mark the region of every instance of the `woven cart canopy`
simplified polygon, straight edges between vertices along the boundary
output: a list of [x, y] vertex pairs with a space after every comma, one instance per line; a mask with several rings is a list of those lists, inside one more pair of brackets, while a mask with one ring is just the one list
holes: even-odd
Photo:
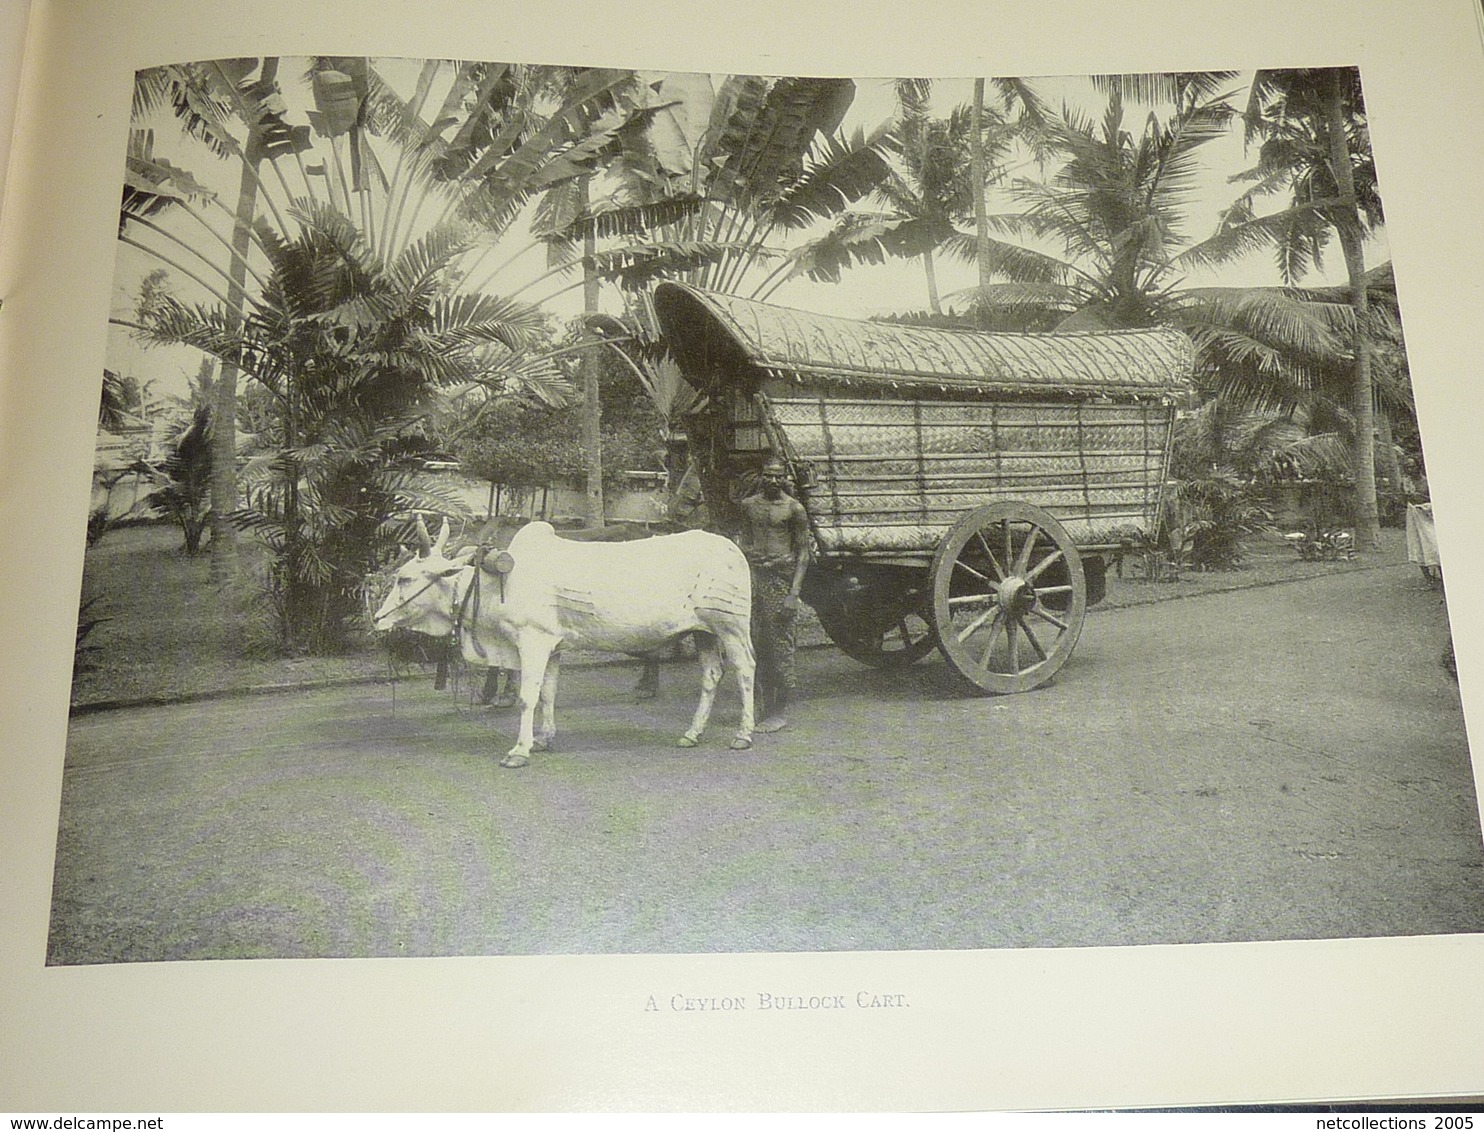
[[1193, 369], [1193, 346], [1184, 334], [1171, 328], [1075, 334], [990, 334], [923, 328], [818, 315], [667, 282], [657, 285], [653, 300], [662, 331], [689, 382], [703, 389], [740, 380], [760, 369], [767, 375], [801, 381], [885, 387], [908, 393], [912, 388], [993, 394], [1146, 397], [1164, 397], [1185, 389]]

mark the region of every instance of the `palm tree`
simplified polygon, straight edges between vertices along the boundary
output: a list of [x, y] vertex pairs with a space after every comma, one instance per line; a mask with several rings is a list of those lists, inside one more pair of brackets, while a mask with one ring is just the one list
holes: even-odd
[[[224, 371], [249, 359], [259, 368], [243, 371], [279, 399], [282, 457], [249, 511], [278, 510], [278, 533], [258, 524], [287, 562], [283, 592], [294, 596], [302, 574], [316, 571], [301, 514], [294, 453], [313, 408], [302, 397], [318, 381], [286, 376], [314, 370], [295, 350], [317, 336], [325, 299], [302, 308], [288, 274], [294, 251], [349, 289], [335, 301], [346, 301], [363, 280], [344, 278], [342, 270], [428, 270], [444, 305], [432, 309], [452, 330], [464, 316], [480, 322], [447, 344], [454, 354], [476, 339], [485, 348], [476, 371], [486, 389], [525, 388], [552, 402], [562, 399], [566, 380], [555, 359], [525, 351], [532, 304], [485, 295], [499, 267], [474, 286], [468, 281], [538, 194], [589, 176], [600, 154], [632, 120], [617, 96], [633, 82], [630, 71], [563, 72], [498, 64], [422, 63], [406, 99], [366, 59], [315, 59], [305, 73], [314, 108], [298, 126], [278, 84], [276, 61], [207, 64], [171, 70], [151, 87], [166, 91], [192, 135], [241, 164], [238, 212], [230, 213], [186, 171], [154, 158], [145, 133], [131, 153], [120, 238], [155, 255], [219, 303], [215, 308], [162, 304], [144, 328], [151, 341], [192, 342], [224, 359]], [[372, 400], [360, 403], [359, 427], [326, 434], [316, 443], [345, 445], [345, 474], [375, 470], [363, 454], [389, 445], [383, 426], [403, 427], [396, 405]], [[154, 218], [168, 207], [207, 234], [226, 254], [214, 257]], [[389, 312], [357, 308], [356, 349], [367, 347], [366, 327]], [[440, 382], [451, 381], [436, 355], [419, 359]], [[377, 362], [390, 374], [409, 359], [395, 353]], [[219, 232], [214, 209], [230, 216], [230, 234]], [[214, 431], [219, 439], [236, 431], [219, 415]], [[374, 288], [357, 301], [382, 303]], [[234, 459], [216, 461], [233, 471]]]
[[[837, 281], [843, 268], [854, 263], [880, 263], [888, 257], [915, 258], [922, 263], [931, 313], [941, 316], [944, 312], [937, 280], [936, 255], [944, 251], [969, 263], [977, 254], [974, 235], [961, 231], [957, 225], [972, 218], [984, 195], [970, 167], [972, 109], [968, 106], [955, 107], [945, 119], [930, 115], [930, 81], [906, 79], [896, 81], [898, 118], [895, 130], [899, 153], [889, 174], [871, 196], [877, 210], [852, 210], [838, 215], [827, 234], [808, 243], [794, 254], [799, 268], [817, 281]], [[979, 151], [994, 168], [1008, 150], [1013, 131], [998, 113], [981, 111], [982, 135]]]
[[436, 229], [387, 262], [378, 255], [357, 225], [327, 205], [293, 210], [298, 233], [288, 241], [266, 230], [259, 234], [271, 268], [263, 291], [240, 321], [226, 306], [191, 306], [165, 297], [148, 318], [147, 331], [154, 342], [187, 344], [240, 369], [272, 397], [274, 436], [245, 472], [247, 508], [232, 518], [258, 535], [275, 554], [274, 582], [282, 647], [290, 652], [336, 646], [359, 611], [359, 586], [397, 531], [387, 517], [425, 503], [414, 477], [398, 466], [402, 438], [432, 404], [438, 389], [474, 381], [498, 381], [504, 358], [521, 350], [543, 322], [539, 310], [493, 296], [450, 290], [448, 274], [474, 238], [466, 227]]
[[[565, 212], [567, 225], [579, 225], [589, 217], [592, 176], [619, 151], [619, 139], [642, 125], [644, 110], [634, 101], [635, 77], [628, 71], [550, 67], [512, 67], [502, 64], [467, 64], [460, 69], [438, 118], [413, 141], [412, 151], [438, 182], [472, 184], [477, 188], [459, 207], [459, 212], [501, 235], [538, 193], [542, 216]], [[601, 527], [604, 513], [600, 406], [595, 365], [585, 361], [582, 367], [583, 397], [581, 411], [587, 467], [588, 520]], [[590, 228], [581, 233], [585, 254], [581, 260], [585, 311], [597, 313], [599, 277], [594, 261], [595, 235]], [[448, 123], [463, 114], [461, 127], [448, 138]], [[556, 108], [545, 114], [537, 112], [544, 101]]]
[[[1046, 145], [1063, 161], [1053, 176], [1045, 182], [1022, 179], [1013, 184], [1012, 197], [1023, 206], [1019, 213], [992, 218], [992, 226], [1020, 243], [992, 240], [980, 266], [1014, 281], [1008, 285], [987, 285], [985, 295], [992, 302], [1049, 307], [1062, 312], [1071, 328], [1148, 326], [1167, 321], [1167, 308], [1180, 303], [1179, 289], [1188, 261], [1199, 259], [1199, 249], [1187, 250], [1183, 230], [1186, 207], [1200, 167], [1200, 148], [1225, 135], [1236, 112], [1224, 98], [1204, 99], [1187, 90], [1167, 120], [1150, 115], [1137, 137], [1126, 128], [1123, 94], [1116, 87], [1109, 92], [1102, 121], [1094, 121], [1069, 108], [1046, 119], [1042, 127]], [[1035, 251], [1048, 242], [1061, 245], [1060, 255]]]
[[158, 465], [150, 469], [155, 486], [145, 502], [165, 515], [182, 529], [185, 553], [189, 556], [198, 555], [209, 516], [209, 495], [213, 454], [211, 441], [212, 429], [211, 405], [202, 403], [176, 431], [169, 451]]
[[[1189, 481], [1188, 506], [1209, 511], [1210, 537], [1233, 525], [1215, 517], [1242, 515], [1241, 527], [1261, 517], [1240, 486], [1278, 470], [1312, 470], [1334, 459], [1333, 435], [1342, 417], [1331, 391], [1350, 322], [1343, 309], [1319, 295], [1285, 287], [1199, 287], [1188, 285], [1189, 271], [1226, 260], [1233, 252], [1232, 235], [1225, 229], [1198, 243], [1186, 238], [1188, 204], [1202, 176], [1202, 149], [1231, 132], [1237, 111], [1210, 76], [1122, 77], [1103, 81], [1107, 104], [1099, 122], [1066, 110], [1045, 120], [1042, 140], [1061, 163], [1047, 182], [1019, 181], [1011, 191], [1023, 211], [988, 219], [1003, 238], [989, 240], [986, 262], [999, 281], [981, 287], [980, 295], [1023, 325], [1074, 330], [1176, 325], [1188, 333], [1197, 347], [1197, 378], [1204, 406], [1179, 434], [1182, 475]], [[1172, 110], [1148, 116], [1136, 133], [1125, 125], [1124, 95], [1172, 94]], [[1216, 558], [1228, 558], [1235, 544], [1226, 542]]]
[[971, 176], [977, 188], [973, 202], [975, 225], [976, 264], [978, 271], [981, 303], [986, 303], [993, 272], [992, 250], [985, 192], [988, 180], [987, 158], [983, 144], [983, 122], [985, 110], [985, 79], [976, 77], [973, 86], [970, 125], [970, 138]]
[[[789, 256], [793, 275], [806, 274], [817, 282], [837, 282], [843, 269], [854, 264], [878, 264], [893, 256], [921, 259], [933, 315], [943, 315], [934, 257], [942, 250], [965, 261], [990, 262], [978, 249], [988, 230], [978, 231], [988, 185], [1001, 177], [1000, 162], [1014, 138], [1029, 139], [1035, 149], [1034, 132], [1045, 114], [1040, 98], [1030, 85], [1019, 79], [992, 79], [999, 107], [985, 105], [986, 80], [976, 80], [973, 103], [952, 110], [946, 119], [929, 115], [932, 80], [895, 79], [898, 115], [888, 139], [897, 159], [873, 195], [885, 208], [881, 212], [848, 211], [837, 214], [828, 232], [796, 248]], [[962, 232], [956, 225], [973, 218], [975, 233]], [[981, 270], [982, 282], [990, 278]]]
[[921, 257], [932, 313], [943, 313], [933, 258], [936, 250], [960, 238], [956, 223], [973, 210], [974, 186], [965, 179], [963, 158], [968, 148], [971, 110], [959, 107], [946, 118], [934, 119], [921, 112], [905, 114], [902, 123], [902, 173], [890, 179], [880, 192], [894, 213], [906, 221], [896, 232], [910, 253]]
[[[185, 131], [218, 157], [238, 156], [242, 164], [227, 273], [227, 306], [242, 316], [247, 255], [257, 198], [257, 167], [265, 150], [261, 139], [268, 133], [294, 138], [270, 102], [276, 95], [277, 59], [263, 59], [256, 85], [243, 89], [257, 60], [163, 66], [136, 72], [133, 109], [134, 121], [148, 118], [168, 106]], [[236, 574], [236, 531], [226, 518], [237, 506], [236, 461], [236, 367], [225, 364], [217, 383], [216, 426], [212, 431], [211, 493], [211, 566], [213, 579], [231, 594]], [[121, 238], [129, 220], [141, 221], [181, 196], [159, 194], [158, 187], [179, 185], [183, 177], [192, 182], [185, 186], [187, 195], [200, 200], [205, 191], [183, 172], [160, 166], [152, 157], [152, 131], [138, 130], [131, 144], [130, 165], [121, 212]], [[235, 111], [248, 131], [245, 148], [234, 138], [229, 123]]]
[[[667, 363], [647, 301], [647, 289], [657, 278], [678, 277], [710, 289], [766, 296], [796, 275], [830, 273], [810, 253], [821, 241], [790, 249], [799, 232], [841, 213], [885, 179], [894, 139], [887, 128], [845, 136], [838, 129], [856, 91], [851, 80], [729, 76], [716, 85], [705, 75], [671, 74], [628, 88], [621, 99], [630, 125], [590, 152], [601, 170], [592, 179], [544, 194], [536, 225], [547, 245], [552, 279], [581, 267], [582, 279], [559, 289], [583, 287], [591, 339], [615, 348], [650, 397], [669, 442], [681, 443], [680, 416], [689, 404], [688, 389]], [[596, 289], [602, 282], [616, 284], [625, 298], [626, 315], [622, 322], [597, 315]], [[602, 482], [597, 468], [591, 468], [588, 482]]]
[[[984, 146], [984, 119], [986, 111], [986, 79], [976, 77], [974, 81], [970, 119], [970, 147], [971, 175], [976, 188], [973, 204], [975, 224], [975, 255], [979, 276], [981, 306], [987, 303], [988, 288], [992, 280], [994, 259], [986, 197], [989, 180], [988, 156]], [[995, 83], [1007, 107], [1018, 99], [1030, 124], [1034, 126], [1041, 124], [1043, 112], [1039, 99], [1020, 79], [995, 79]]]
[[[463, 222], [483, 237], [470, 243], [457, 271], [468, 280], [505, 242], [512, 225], [536, 195], [589, 174], [600, 151], [631, 119], [615, 109], [617, 92], [633, 81], [630, 71], [588, 71], [563, 84], [542, 69], [429, 60], [419, 67], [412, 96], [403, 98], [366, 59], [314, 59], [305, 76], [316, 107], [305, 124], [294, 124], [278, 83], [239, 63], [211, 63], [176, 69], [176, 89], [193, 115], [186, 124], [194, 137], [196, 119], [209, 120], [208, 149], [239, 160], [262, 212], [247, 228], [248, 250], [233, 245], [244, 229], [233, 214], [190, 173], [153, 157], [146, 144], [131, 152], [120, 230], [143, 229], [148, 236], [121, 236], [216, 298], [227, 301], [234, 272], [245, 272], [248, 287], [262, 288], [263, 229], [291, 238], [294, 226], [290, 209], [303, 205], [332, 207], [354, 221], [383, 259], [391, 259], [429, 230]], [[197, 231], [228, 253], [218, 260], [149, 218], [165, 204], [193, 219]], [[221, 212], [232, 218], [232, 241], [222, 235], [213, 219]], [[503, 263], [471, 289], [486, 290]]]
[[[1319, 263], [1331, 235], [1338, 239], [1346, 267], [1349, 305], [1353, 313], [1349, 334], [1351, 435], [1355, 517], [1361, 542], [1374, 546], [1379, 538], [1375, 464], [1372, 320], [1364, 250], [1365, 236], [1384, 222], [1358, 69], [1352, 67], [1257, 72], [1243, 118], [1249, 142], [1261, 139], [1258, 164], [1244, 176], [1255, 183], [1234, 205], [1225, 218], [1224, 235], [1232, 249], [1273, 248], [1285, 282], [1297, 282]], [[1260, 218], [1253, 207], [1258, 196], [1287, 195], [1288, 208]]]
[[1125, 127], [1124, 89], [1143, 90], [1129, 81], [1109, 81], [1106, 108], [1099, 122], [1068, 109], [1044, 119], [1043, 142], [1062, 162], [1048, 182], [1020, 180], [1010, 190], [1022, 211], [988, 218], [1002, 238], [990, 239], [984, 262], [999, 280], [980, 288], [984, 301], [1029, 325], [1048, 321], [1062, 330], [1178, 325], [1194, 338], [1211, 392], [1242, 396], [1249, 407], [1286, 410], [1307, 402], [1318, 383], [1318, 370], [1335, 358], [1339, 326], [1333, 305], [1282, 287], [1229, 288], [1189, 286], [1189, 271], [1219, 261], [1231, 251], [1226, 233], [1193, 244], [1186, 236], [1187, 209], [1202, 170], [1201, 150], [1228, 132], [1237, 114], [1227, 97], [1210, 94], [1210, 81], [1191, 76], [1170, 76], [1177, 97], [1169, 116], [1150, 115], [1137, 135]]
[[559, 265], [575, 262], [578, 243], [591, 233], [601, 243], [590, 257], [597, 276], [635, 293], [659, 278], [679, 277], [708, 289], [765, 298], [789, 279], [807, 272], [806, 255], [789, 249], [797, 234], [839, 214], [883, 182], [889, 173], [887, 156], [897, 144], [888, 126], [847, 136], [838, 130], [856, 92], [852, 80], [729, 76], [714, 88], [707, 76], [669, 75], [656, 82], [635, 106], [647, 128], [624, 135], [612, 157], [609, 192], [595, 199], [587, 213], [551, 214], [544, 228]]
[[138, 384], [134, 379], [104, 368], [98, 418], [99, 428], [113, 431], [119, 431], [137, 421], [143, 398]]

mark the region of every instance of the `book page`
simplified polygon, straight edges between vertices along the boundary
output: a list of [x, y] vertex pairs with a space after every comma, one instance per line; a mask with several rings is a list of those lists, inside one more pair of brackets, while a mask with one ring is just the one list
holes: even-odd
[[[79, 781], [69, 738], [69, 695], [103, 370], [117, 307], [118, 204], [135, 70], [158, 64], [255, 56], [508, 60], [684, 73], [893, 77], [1043, 76], [1356, 65], [1361, 70], [1442, 561], [1446, 562], [1463, 715], [1478, 723], [1484, 608], [1476, 601], [1481, 535], [1470, 488], [1481, 472], [1471, 301], [1484, 284], [1484, 240], [1474, 204], [1483, 160], [1484, 48], [1472, 0], [1436, 0], [1402, 9], [1386, 3], [1130, 3], [938, 3], [893, 9], [765, 3], [725, 11], [661, 0], [626, 7], [570, 0], [511, 10], [451, 0], [375, 9], [341, 0], [316, 4], [38, 0], [0, 239], [0, 543], [9, 582], [0, 611], [10, 662], [0, 713], [0, 845], [7, 877], [0, 894], [0, 1106], [18, 1111], [435, 1110], [1028, 1110], [1442, 1097], [1484, 1094], [1484, 936], [1455, 926], [1320, 938], [1183, 936], [1125, 945], [996, 942], [868, 947], [752, 945], [581, 951], [587, 936], [558, 953], [457, 954], [414, 942], [407, 955], [345, 953], [329, 938], [319, 952], [240, 955], [226, 942], [122, 962], [48, 952], [67, 909], [53, 895], [64, 790]], [[901, 763], [995, 758], [935, 746], [940, 703], [926, 698]], [[555, 804], [532, 873], [562, 868], [562, 851], [591, 833]], [[494, 766], [503, 746], [487, 760], [493, 787], [513, 792], [543, 781], [540, 755], [507, 786]], [[209, 891], [212, 862], [196, 859], [169, 881]], [[833, 313], [863, 319], [887, 304], [849, 296]], [[145, 798], [124, 817], [139, 831], [164, 820]], [[767, 866], [758, 866], [756, 924], [769, 923]], [[229, 808], [198, 817], [202, 827], [250, 820]], [[1380, 607], [1371, 649], [1395, 649]], [[1322, 639], [1332, 626], [1319, 608], [1303, 630]], [[87, 928], [105, 939], [111, 910], [95, 909]], [[1122, 678], [1111, 656], [1101, 677], [1114, 698]], [[1398, 874], [1426, 836], [1397, 849]], [[1078, 759], [1048, 750], [1075, 782]], [[720, 786], [705, 821], [726, 817]], [[1013, 726], [996, 706], [985, 731]], [[1314, 703], [1313, 713], [1345, 712], [1347, 704]], [[1257, 900], [1234, 884], [1231, 903]], [[704, 938], [687, 922], [676, 938]], [[1122, 925], [1141, 941], [1150, 925]]]
[[4, 48], [4, 64], [0, 71], [5, 76], [0, 88], [0, 171], [8, 164], [11, 137], [15, 123], [16, 103], [18, 97], [30, 5], [26, 0], [12, 0], [3, 7], [3, 25], [0, 29], [0, 41]]

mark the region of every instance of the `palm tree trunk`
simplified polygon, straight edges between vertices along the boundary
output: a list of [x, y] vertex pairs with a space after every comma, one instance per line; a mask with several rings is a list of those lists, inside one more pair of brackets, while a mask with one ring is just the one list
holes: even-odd
[[[580, 365], [583, 381], [582, 436], [587, 465], [586, 478], [587, 521], [590, 527], [603, 527], [605, 523], [605, 506], [603, 484], [603, 462], [601, 438], [601, 403], [599, 385], [599, 362], [595, 346], [584, 354]], [[599, 281], [595, 269], [596, 239], [590, 226], [584, 238], [584, 312], [591, 315], [599, 312]], [[582, 214], [587, 215], [589, 202], [589, 183], [586, 177], [579, 182], [579, 199]]]
[[1375, 412], [1376, 434], [1375, 463], [1378, 477], [1387, 483], [1390, 497], [1394, 500], [1399, 498], [1402, 492], [1402, 482], [1401, 469], [1397, 455], [1390, 417], [1386, 409], [1378, 407]]
[[301, 369], [286, 375], [281, 458], [284, 482], [283, 520], [284, 542], [281, 641], [285, 655], [298, 655], [308, 632], [303, 562], [303, 544], [299, 494], [300, 467], [293, 454], [299, 443], [296, 401], [306, 377]]
[[990, 263], [990, 246], [985, 193], [987, 178], [987, 167], [982, 128], [984, 105], [985, 79], [979, 78], [974, 80], [970, 136], [971, 172], [973, 181], [974, 207], [976, 226], [976, 258], [978, 267], [981, 307], [986, 303], [991, 280]]
[[922, 252], [922, 259], [925, 272], [930, 308], [934, 314], [942, 314], [942, 309], [936, 277], [935, 263], [931, 249]]
[[[213, 581], [230, 593], [235, 586], [238, 560], [237, 532], [227, 516], [238, 507], [236, 472], [236, 401], [239, 367], [224, 360], [215, 388], [214, 423], [212, 438], [210, 575]], [[257, 178], [244, 159], [232, 243], [227, 308], [233, 331], [241, 321], [245, 298], [246, 261], [250, 246], [251, 228], [256, 208]]]
[[[236, 453], [236, 401], [239, 367], [224, 360], [215, 390], [214, 427], [212, 439], [210, 575], [229, 601], [235, 592], [239, 565], [237, 531], [227, 517], [238, 508]], [[232, 242], [232, 257], [229, 265], [228, 312], [234, 328], [241, 321], [245, 300], [247, 264], [256, 209], [259, 178], [255, 160], [248, 160], [247, 153], [255, 151], [250, 138], [243, 150], [243, 162]], [[279, 62], [276, 57], [264, 57], [261, 68], [261, 81], [268, 86], [275, 81]], [[256, 126], [248, 122], [249, 135]]]
[[1330, 162], [1342, 203], [1338, 233], [1346, 265], [1355, 323], [1352, 346], [1354, 355], [1352, 376], [1351, 405], [1353, 418], [1352, 459], [1354, 482], [1354, 506], [1358, 543], [1371, 549], [1379, 545], [1380, 533], [1375, 474], [1374, 411], [1369, 334], [1368, 296], [1366, 290], [1363, 236], [1345, 127], [1345, 110], [1340, 71], [1332, 71], [1327, 103]]

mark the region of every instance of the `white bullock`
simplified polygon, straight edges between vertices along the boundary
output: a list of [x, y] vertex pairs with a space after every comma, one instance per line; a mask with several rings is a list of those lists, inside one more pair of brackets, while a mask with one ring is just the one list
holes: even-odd
[[[751, 577], [741, 549], [720, 535], [697, 531], [624, 542], [580, 542], [561, 539], [549, 523], [536, 521], [518, 530], [505, 553], [469, 551], [447, 558], [448, 523], [434, 543], [419, 519], [420, 553], [397, 571], [392, 589], [373, 619], [378, 631], [400, 627], [435, 636], [455, 635], [468, 662], [520, 670], [522, 716], [517, 743], [500, 762], [503, 767], [525, 766], [532, 750], [548, 750], [555, 735], [554, 705], [560, 665], [556, 649], [568, 647], [642, 655], [682, 634], [695, 631], [702, 670], [701, 702], [679, 746], [695, 747], [707, 726], [725, 662], [734, 669], [742, 700], [742, 718], [731, 748], [749, 749], [754, 725], [754, 655], [750, 635]], [[543, 712], [539, 734], [534, 721], [538, 704]]]

